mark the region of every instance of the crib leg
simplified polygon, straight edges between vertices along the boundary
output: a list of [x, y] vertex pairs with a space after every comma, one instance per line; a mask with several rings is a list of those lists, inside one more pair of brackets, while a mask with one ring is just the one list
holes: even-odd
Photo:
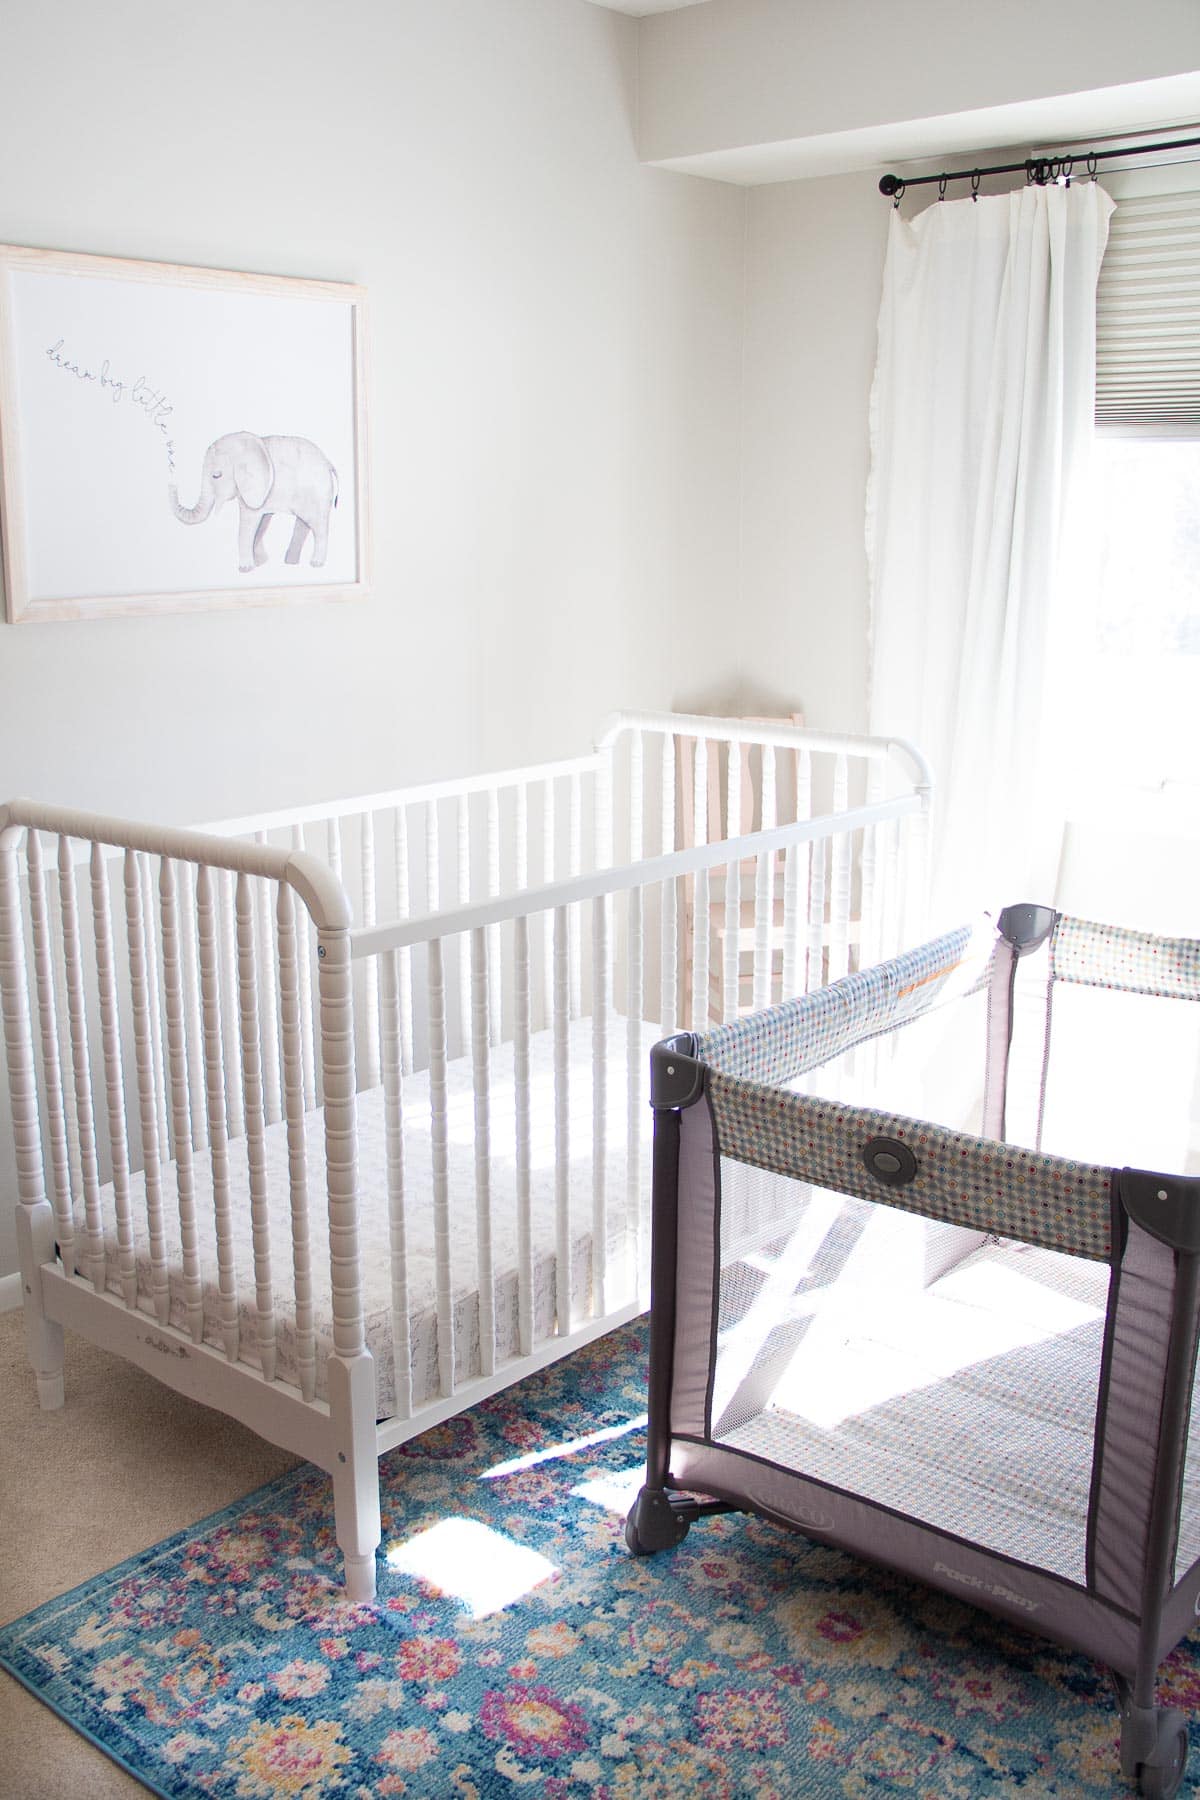
[[55, 1235], [53, 1211], [46, 1199], [32, 1206], [21, 1205], [17, 1211], [17, 1236], [28, 1356], [36, 1377], [39, 1403], [43, 1410], [59, 1409], [64, 1405], [64, 1345], [62, 1325], [46, 1317], [42, 1305], [41, 1264], [55, 1260]]
[[333, 1477], [336, 1539], [343, 1553], [347, 1598], [355, 1602], [369, 1602], [375, 1595], [375, 1553], [382, 1536], [379, 1498], [374, 1359], [366, 1349], [354, 1357], [330, 1356], [327, 1373], [330, 1413], [334, 1431]]

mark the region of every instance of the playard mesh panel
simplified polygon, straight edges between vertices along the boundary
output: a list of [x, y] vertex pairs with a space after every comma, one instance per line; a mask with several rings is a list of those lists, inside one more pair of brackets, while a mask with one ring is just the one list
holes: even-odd
[[[698, 1045], [720, 1156], [720, 1260], [710, 1430], [714, 1442], [884, 1506], [962, 1539], [1081, 1585], [1087, 1581], [1087, 1534], [1112, 1244], [1112, 1165], [1077, 1161], [973, 1135], [968, 1116], [930, 1106], [880, 1113], [846, 1101], [896, 1105], [896, 1046], [921, 1034], [933, 1003], [986, 990], [991, 970], [973, 961], [970, 933], [955, 933], [892, 962], [708, 1035]], [[1050, 948], [1029, 959], [1054, 980], [1181, 998], [1200, 998], [1198, 946], [1061, 919]], [[904, 1188], [884, 1190], [862, 1161], [863, 1144], [876, 1134], [899, 1138], [917, 1154], [918, 1177]], [[1180, 1576], [1200, 1554], [1200, 1432], [1192, 1429], [1175, 1569]], [[987, 1031], [978, 997], [971, 1025], [985, 1027], [958, 1040], [981, 1077]], [[868, 1039], [885, 1051], [848, 1083], [843, 1071]]]
[[[712, 1403], [713, 1441], [812, 1477], [1073, 1581], [1085, 1579], [1085, 1540], [1109, 1269], [1101, 1263], [980, 1236], [722, 1159], [722, 1219], [717, 1358]], [[756, 1203], [763, 1228], [756, 1246], [749, 1228]], [[741, 1222], [736, 1233], [724, 1224], [731, 1209]]]

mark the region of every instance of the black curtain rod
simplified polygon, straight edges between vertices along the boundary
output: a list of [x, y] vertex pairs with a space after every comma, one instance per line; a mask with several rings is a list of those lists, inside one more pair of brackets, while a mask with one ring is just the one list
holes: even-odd
[[1158, 151], [1200, 147], [1200, 137], [1112, 149], [1034, 157], [1018, 163], [907, 178], [888, 173], [879, 180], [879, 193], [898, 201], [908, 187], [937, 182], [943, 195], [947, 182], [966, 180], [971, 182], [973, 193], [977, 191], [980, 180], [985, 176], [1024, 172], [1028, 184], [1042, 185], [1071, 177], [1076, 165], [1082, 165], [1088, 174], [1094, 175], [1099, 160], [1147, 154]]

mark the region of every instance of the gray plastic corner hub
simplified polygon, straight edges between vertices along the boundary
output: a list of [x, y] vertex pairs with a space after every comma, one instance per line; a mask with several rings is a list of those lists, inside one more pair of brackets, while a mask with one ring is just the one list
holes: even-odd
[[696, 1039], [692, 1033], [681, 1033], [657, 1043], [651, 1051], [650, 1105], [656, 1110], [677, 1110], [693, 1105], [701, 1096], [704, 1085], [705, 1065], [695, 1059]]
[[1200, 1253], [1200, 1178], [1161, 1174], [1125, 1167], [1117, 1176], [1120, 1201], [1129, 1217], [1152, 1236], [1176, 1250], [1187, 1253]]
[[1048, 938], [1058, 918], [1057, 912], [1051, 907], [1030, 903], [1021, 903], [1005, 907], [999, 916], [997, 927], [1000, 936], [1022, 956], [1036, 951]]

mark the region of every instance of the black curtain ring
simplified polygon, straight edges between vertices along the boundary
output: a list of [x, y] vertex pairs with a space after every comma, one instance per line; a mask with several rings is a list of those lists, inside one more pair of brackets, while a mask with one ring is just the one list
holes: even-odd
[[947, 182], [947, 176], [943, 174], [939, 177], [938, 186], [938, 196], [940, 201], [945, 201]]
[[971, 174], [971, 192], [972, 200], [977, 202], [979, 195], [979, 189], [981, 178], [980, 172], [977, 170]]
[[893, 191], [894, 195], [893, 205], [895, 209], [899, 210], [901, 198], [904, 195], [906, 183], [901, 179], [899, 179]]
[[1096, 155], [1093, 153], [1089, 153], [1086, 163], [1087, 172], [1093, 181], [1097, 179], [1098, 164]]

